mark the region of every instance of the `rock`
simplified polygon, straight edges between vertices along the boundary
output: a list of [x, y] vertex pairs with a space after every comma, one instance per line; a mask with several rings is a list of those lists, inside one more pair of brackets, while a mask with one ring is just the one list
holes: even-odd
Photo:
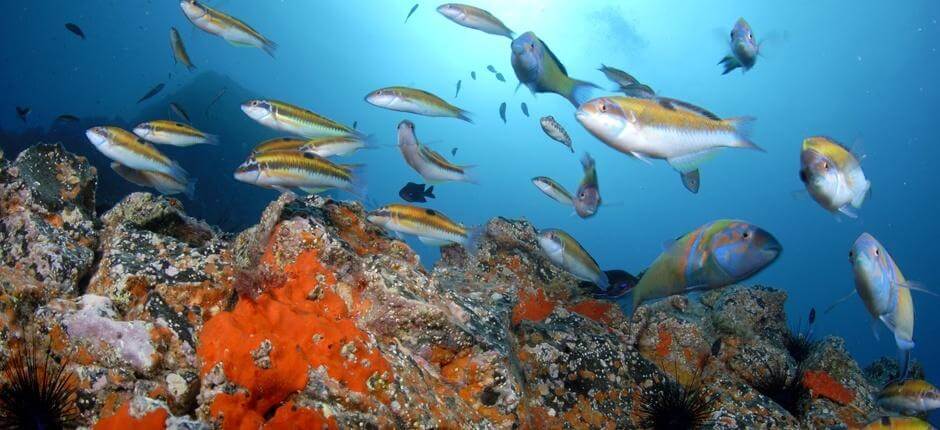
[[0, 271], [0, 277], [28, 276], [42, 285], [42, 290], [34, 293], [42, 295], [41, 302], [66, 294], [78, 293], [81, 288], [80, 283], [92, 267], [97, 240], [96, 221], [94, 214], [94, 201], [96, 182], [96, 170], [83, 158], [68, 153], [59, 145], [40, 144], [29, 148], [21, 153], [14, 162], [0, 164], [0, 259], [0, 263], [9, 270]]

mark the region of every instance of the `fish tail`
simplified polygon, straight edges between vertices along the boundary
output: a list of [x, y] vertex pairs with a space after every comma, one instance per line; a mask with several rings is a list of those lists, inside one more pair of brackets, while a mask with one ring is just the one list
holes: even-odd
[[570, 79], [570, 88], [563, 95], [576, 107], [580, 106], [583, 103], [591, 98], [592, 90], [600, 88], [597, 85], [590, 82], [574, 79]]
[[595, 281], [597, 286], [600, 290], [605, 292], [610, 289], [610, 283], [608, 275], [603, 271], [601, 271], [598, 277]]
[[204, 143], [211, 145], [219, 145], [220, 141], [219, 135], [213, 134], [204, 133], [204, 135], [206, 142]]
[[270, 40], [266, 39], [264, 39], [262, 48], [267, 54], [273, 58], [276, 58], [274, 54], [278, 46], [276, 43]]
[[194, 178], [187, 183], [184, 192], [188, 199], [192, 200], [194, 199], [195, 191], [195, 187], [198, 180]]
[[589, 153], [585, 152], [580, 161], [584, 170], [586, 171], [595, 167], [595, 160], [591, 157]]
[[191, 72], [195, 70], [196, 68], [196, 66], [194, 64], [190, 63], [186, 65], [186, 68]]
[[345, 190], [354, 195], [363, 199], [366, 199], [367, 189], [367, 184], [364, 175], [364, 165], [343, 165], [349, 169], [351, 177], [350, 184]]
[[720, 60], [718, 64], [724, 65], [724, 70], [722, 74], [723, 75], [727, 74], [737, 68], [742, 67], [741, 63], [732, 55], [727, 55]]
[[479, 244], [486, 234], [486, 224], [484, 224], [470, 229], [467, 233], [467, 237], [463, 244], [463, 246], [469, 255], [474, 256], [479, 250]]
[[425, 190], [424, 195], [425, 197], [432, 198], [436, 198], [436, 197], [433, 192], [434, 191], [434, 187], [433, 185], [431, 186]]
[[176, 179], [181, 182], [188, 182], [188, 173], [175, 161], [171, 161], [168, 174]]
[[456, 116], [457, 118], [467, 122], [473, 124], [473, 120], [470, 116], [470, 112], [460, 109], [457, 110]]
[[[910, 371], [911, 353], [911, 349], [910, 348], [906, 349], [899, 349], [899, 361], [900, 369], [897, 380], [899, 381], [903, 380], [907, 378]], [[913, 345], [910, 346], [913, 347]]]
[[754, 149], [762, 152], [766, 152], [765, 150], [757, 145], [749, 139], [753, 126], [753, 124], [756, 118], [749, 116], [742, 116], [724, 119], [723, 121], [730, 124], [734, 128], [737, 139], [736, 140], [732, 147]]

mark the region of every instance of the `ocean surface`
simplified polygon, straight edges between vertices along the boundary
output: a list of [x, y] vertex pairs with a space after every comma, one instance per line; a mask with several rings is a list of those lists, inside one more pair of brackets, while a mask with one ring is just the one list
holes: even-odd
[[[435, 186], [436, 198], [425, 204], [466, 225], [478, 225], [495, 216], [527, 219], [538, 228], [557, 227], [573, 235], [604, 268], [639, 273], [658, 256], [664, 242], [720, 217], [747, 220], [771, 232], [785, 247], [781, 258], [749, 282], [786, 290], [789, 323], [802, 326], [811, 307], [819, 310], [815, 336], [840, 335], [862, 367], [881, 356], [896, 356], [893, 336], [879, 323], [880, 341], [873, 336], [869, 316], [857, 296], [824, 315], [822, 310], [855, 288], [847, 253], [856, 237], [868, 231], [888, 249], [907, 278], [940, 292], [938, 253], [940, 197], [936, 158], [940, 157], [938, 118], [940, 102], [940, 2], [767, 2], [479, 0], [472, 3], [493, 13], [517, 33], [533, 30], [561, 60], [571, 76], [601, 85], [594, 95], [612, 94], [613, 85], [597, 69], [604, 63], [627, 71], [662, 94], [700, 105], [723, 117], [756, 116], [751, 139], [767, 151], [727, 150], [702, 167], [702, 191], [693, 195], [681, 186], [678, 175], [662, 161], [647, 164], [615, 151], [587, 133], [574, 118], [574, 106], [556, 94], [533, 94], [518, 84], [510, 64], [510, 40], [458, 26], [435, 11], [438, 4], [422, 2], [405, 24], [412, 1], [215, 1], [208, 4], [243, 20], [279, 45], [274, 59], [258, 49], [235, 47], [190, 25], [176, 1], [90, 1], [9, 2], [0, 18], [3, 33], [1, 143], [8, 157], [37, 140], [62, 141], [69, 150], [86, 156], [99, 168], [102, 209], [139, 188], [120, 179], [83, 134], [91, 126], [113, 124], [131, 128], [140, 121], [168, 118], [170, 101], [182, 105], [199, 129], [220, 135], [220, 146], [160, 147], [199, 180], [193, 201], [180, 196], [189, 212], [234, 233], [252, 224], [278, 192], [233, 180], [232, 173], [257, 142], [284, 134], [263, 127], [243, 114], [238, 106], [250, 98], [269, 98], [296, 104], [373, 135], [380, 148], [360, 151], [344, 160], [367, 165], [367, 208], [401, 201], [397, 192], [406, 182], [422, 182], [396, 149], [396, 125], [405, 118], [415, 122], [417, 137], [456, 163], [471, 165], [478, 184], [446, 183]], [[862, 166], [873, 188], [857, 219], [835, 217], [809, 198], [798, 176], [801, 141], [812, 135], [828, 135], [863, 155]], [[472, 113], [473, 124], [449, 118], [432, 118], [378, 108], [363, 101], [368, 92], [394, 84], [427, 90]], [[549, 175], [573, 191], [583, 175], [578, 159], [586, 151], [596, 158], [603, 205], [596, 216], [585, 220], [538, 192], [529, 179]], [[940, 298], [915, 292], [915, 359], [925, 364], [928, 377], [940, 374], [940, 346], [934, 336], [940, 329]], [[762, 46], [755, 68], [723, 75], [717, 63], [727, 52], [727, 35], [739, 16], [748, 20]], [[571, 133], [575, 154], [542, 133], [538, 118], [552, 114]], [[176, 26], [197, 69], [191, 72], [173, 60], [168, 32]], [[440, 251], [407, 238], [430, 268]], [[160, 82], [167, 88], [137, 105], [137, 99]], [[83, 40], [63, 28], [68, 21], [77, 24], [87, 37]], [[33, 109], [25, 122], [16, 116], [15, 105]], [[53, 124], [60, 114], [76, 115], [79, 122]], [[496, 81], [487, 64], [506, 76], [506, 82]], [[506, 124], [499, 118], [499, 104], [507, 103]], [[329, 193], [340, 199], [356, 198], [343, 192]], [[524, 101], [531, 116], [519, 109]]]

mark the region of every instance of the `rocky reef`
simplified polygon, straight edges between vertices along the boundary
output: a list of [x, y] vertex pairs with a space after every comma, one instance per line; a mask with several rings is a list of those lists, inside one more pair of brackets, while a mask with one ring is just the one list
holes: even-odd
[[707, 398], [703, 428], [855, 428], [882, 413], [872, 401], [876, 388], [846, 351], [842, 339], [829, 337], [797, 347], [802, 338], [788, 329], [784, 312], [785, 291], [763, 287], [733, 286], [691, 297], [675, 296], [642, 307], [626, 316], [615, 303], [597, 300], [539, 253], [532, 224], [500, 218], [489, 221], [479, 251], [471, 255], [457, 245], [442, 249], [442, 259], [429, 271], [407, 245], [366, 222], [362, 205], [312, 196], [283, 195], [266, 209], [257, 225], [233, 236], [188, 216], [178, 200], [144, 193], [132, 193], [104, 214], [95, 214], [96, 169], [58, 146], [39, 144], [0, 164], [0, 364], [9, 369], [18, 348], [29, 342], [41, 342], [66, 370], [82, 426], [104, 429], [411, 428], [638, 428], [649, 426], [661, 405], [650, 399], [670, 386], [698, 391]]

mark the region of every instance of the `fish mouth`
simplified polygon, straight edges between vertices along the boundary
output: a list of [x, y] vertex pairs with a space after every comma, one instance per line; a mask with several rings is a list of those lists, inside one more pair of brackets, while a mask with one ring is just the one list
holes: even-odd
[[88, 129], [85, 134], [88, 139], [92, 144], [97, 146], [103, 144], [106, 140], [103, 130], [98, 127], [93, 127], [95, 128]]

